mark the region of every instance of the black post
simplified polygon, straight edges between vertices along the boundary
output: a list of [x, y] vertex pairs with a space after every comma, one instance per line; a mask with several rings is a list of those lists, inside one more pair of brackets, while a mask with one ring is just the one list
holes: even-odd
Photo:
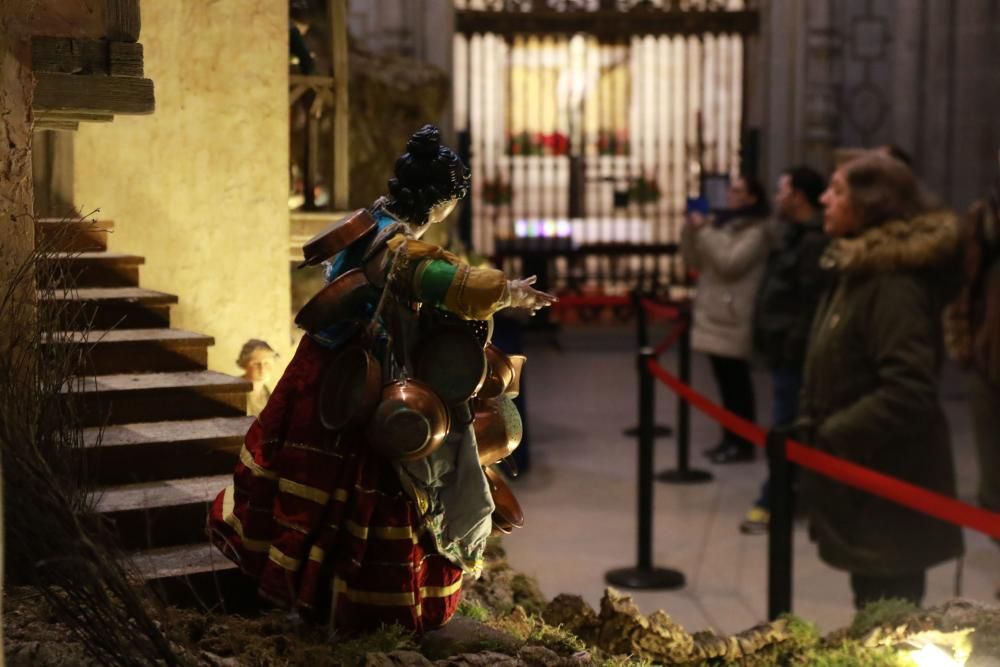
[[652, 473], [654, 449], [653, 423], [655, 408], [655, 394], [654, 379], [647, 368], [648, 361], [655, 359], [655, 351], [645, 346], [638, 352], [639, 378], [639, 449], [638, 458], [637, 549], [637, 567], [609, 570], [605, 575], [606, 582], [613, 585], [633, 589], [673, 589], [682, 587], [685, 582], [684, 575], [679, 571], [652, 567], [652, 537], [653, 503]]
[[[690, 407], [684, 399], [678, 396], [677, 403], [677, 424], [678, 428], [677, 441], [677, 468], [673, 470], [664, 470], [657, 474], [657, 480], [665, 483], [678, 484], [694, 484], [712, 481], [713, 477], [710, 472], [696, 469], [691, 469], [689, 465], [690, 433]], [[690, 336], [689, 329], [685, 329], [680, 336], [678, 344], [678, 372], [679, 378], [685, 385], [690, 385], [691, 377], [691, 361]], [[688, 309], [685, 313], [685, 319], [690, 322], [690, 313]]]
[[792, 546], [793, 500], [792, 484], [790, 472], [791, 467], [786, 457], [786, 433], [781, 430], [773, 430], [768, 433], [766, 445], [770, 477], [769, 488], [771, 513], [769, 523], [768, 540], [768, 618], [773, 620], [782, 614], [792, 611], [792, 573], [793, 559]]
[[[642, 297], [641, 292], [638, 288], [629, 293], [636, 319], [637, 350], [641, 350], [649, 346], [648, 319], [646, 312], [642, 305]], [[670, 437], [673, 433], [673, 429], [669, 426], [654, 423], [653, 430], [654, 437]], [[639, 426], [625, 428], [623, 432], [626, 437], [639, 437]], [[637, 371], [641, 374], [645, 371], [640, 367]]]

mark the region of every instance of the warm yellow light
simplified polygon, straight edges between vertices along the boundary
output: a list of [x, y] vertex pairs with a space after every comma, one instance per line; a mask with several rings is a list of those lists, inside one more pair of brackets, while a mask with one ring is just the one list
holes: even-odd
[[962, 667], [966, 661], [954, 657], [933, 643], [929, 643], [917, 650], [910, 652], [909, 656], [917, 667]]

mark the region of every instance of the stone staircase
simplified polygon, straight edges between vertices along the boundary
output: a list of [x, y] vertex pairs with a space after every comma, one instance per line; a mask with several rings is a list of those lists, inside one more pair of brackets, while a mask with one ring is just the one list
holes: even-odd
[[242, 379], [207, 370], [207, 348], [215, 342], [210, 336], [170, 328], [170, 309], [178, 297], [138, 287], [142, 257], [107, 251], [106, 238], [113, 224], [43, 220], [36, 226], [40, 247], [57, 249], [45, 261], [60, 261], [76, 281], [76, 291], [41, 290], [40, 308], [65, 308], [93, 323], [90, 331], [55, 332], [45, 343], [49, 346], [89, 346], [89, 354], [70, 386], [82, 395], [85, 423], [83, 457], [96, 485], [97, 508], [115, 532], [122, 547], [131, 554], [138, 572], [173, 599], [221, 594], [235, 587], [235, 567], [208, 544], [204, 531], [207, 506], [228, 483], [251, 418], [246, 416], [246, 403], [251, 384]]

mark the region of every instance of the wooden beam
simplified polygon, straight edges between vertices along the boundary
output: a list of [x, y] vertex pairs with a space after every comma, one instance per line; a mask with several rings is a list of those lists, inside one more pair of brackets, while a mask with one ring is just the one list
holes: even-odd
[[37, 120], [32, 127], [36, 131], [45, 130], [68, 131], [76, 131], [80, 123], [73, 121], [39, 120]]
[[334, 105], [333, 188], [332, 204], [335, 209], [343, 210], [349, 208], [349, 103], [348, 86], [349, 80], [347, 26], [347, 0], [329, 0], [329, 12], [335, 101]]
[[628, 11], [542, 11], [520, 12], [464, 10], [456, 11], [456, 32], [467, 35], [479, 33], [492, 33], [507, 36], [522, 34], [565, 34], [586, 33], [605, 39], [620, 40], [623, 35], [688, 35], [736, 33], [741, 34], [756, 34], [759, 29], [759, 13], [754, 10], [726, 11], [688, 11], [643, 9]]
[[143, 77], [143, 48], [141, 44], [88, 39], [79, 39], [60, 37], [37, 36], [32, 38], [32, 67], [35, 72], [44, 72], [68, 74], [97, 74], [139, 77]]
[[58, 111], [54, 110], [44, 111], [39, 111], [35, 110], [35, 120], [73, 121], [82, 122], [111, 122], [114, 117], [112, 113], [77, 111]]
[[37, 83], [33, 107], [36, 112], [59, 111], [70, 111], [99, 112], [117, 114], [148, 114], [155, 110], [154, 83], [148, 79], [129, 77], [116, 77], [97, 75], [77, 75], [41, 72], [36, 74]]
[[105, 0], [106, 4], [105, 9], [106, 35], [109, 40], [121, 42], [138, 42], [141, 27], [140, 6], [140, 0]]
[[29, 35], [58, 35], [70, 37], [101, 38], [106, 36], [105, 7], [105, 0], [75, 0], [71, 3], [64, 0], [36, 0], [33, 13], [26, 27]]

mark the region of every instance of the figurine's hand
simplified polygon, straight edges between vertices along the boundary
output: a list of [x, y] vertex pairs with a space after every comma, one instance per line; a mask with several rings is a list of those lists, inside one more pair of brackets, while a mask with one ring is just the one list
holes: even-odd
[[558, 300], [555, 296], [535, 289], [531, 286], [537, 281], [536, 275], [529, 278], [509, 280], [508, 285], [511, 298], [511, 307], [529, 309], [534, 313], [543, 308], [549, 306]]

